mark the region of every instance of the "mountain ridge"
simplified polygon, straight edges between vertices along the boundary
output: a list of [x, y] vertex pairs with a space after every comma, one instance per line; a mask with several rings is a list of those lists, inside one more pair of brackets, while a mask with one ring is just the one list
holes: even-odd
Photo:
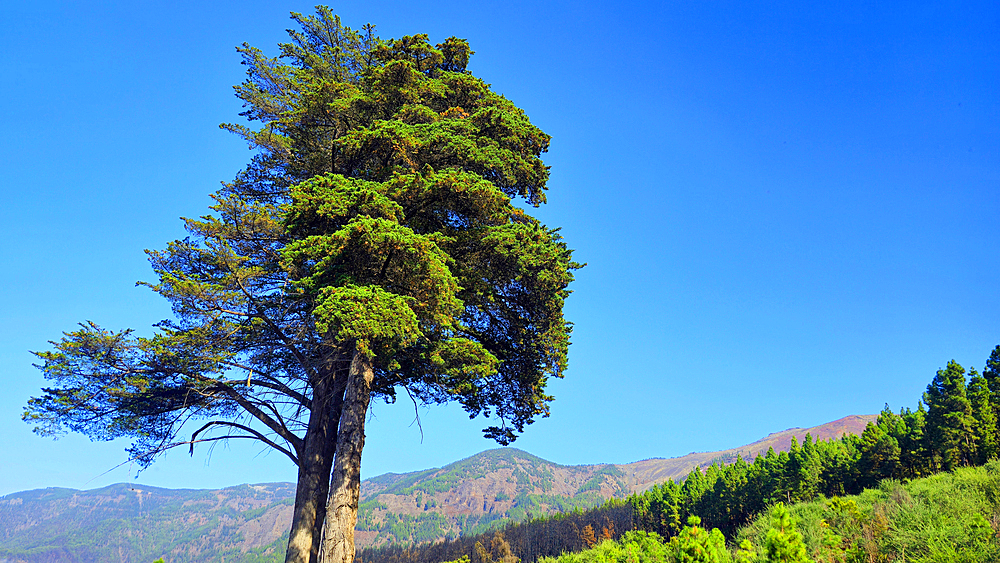
[[[54, 486], [0, 496], [0, 563], [103, 562], [127, 553], [132, 560], [153, 560], [164, 555], [172, 563], [219, 560], [263, 563], [283, 553], [294, 497], [294, 483], [239, 484], [221, 489], [172, 489], [125, 483], [84, 491]], [[843, 432], [858, 434], [878, 415], [853, 415], [811, 428], [793, 428], [773, 433], [750, 444], [719, 451], [695, 452], [675, 458], [652, 458], [624, 464], [560, 465], [515, 447], [489, 449], [440, 467], [405, 473], [385, 473], [363, 481], [356, 537], [359, 547], [417, 543], [481, 532], [504, 522], [597, 506], [612, 498], [621, 498], [672, 478], [678, 480], [696, 467], [733, 462], [737, 456], [750, 460], [772, 448], [776, 451], [788, 450], [792, 435], [801, 440], [809, 433], [816, 439], [838, 438]]]

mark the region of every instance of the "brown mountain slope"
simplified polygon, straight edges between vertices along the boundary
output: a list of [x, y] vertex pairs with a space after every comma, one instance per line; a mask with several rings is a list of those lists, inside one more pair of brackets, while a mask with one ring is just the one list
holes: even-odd
[[759, 455], [765, 454], [770, 447], [776, 452], [789, 451], [792, 436], [801, 444], [808, 433], [814, 440], [827, 440], [840, 438], [844, 434], [860, 435], [869, 422], [874, 423], [879, 415], [851, 415], [832, 422], [809, 428], [793, 428], [771, 434], [764, 438], [750, 444], [721, 451], [692, 453], [681, 457], [662, 459], [650, 459], [628, 464], [616, 466], [626, 475], [626, 482], [630, 492], [640, 492], [669, 479], [677, 480], [684, 477], [697, 466], [704, 468], [716, 461], [729, 463], [735, 460], [737, 455], [748, 461], [752, 461]]
[[678, 458], [650, 459], [628, 464], [566, 466], [555, 464], [514, 448], [488, 450], [441, 468], [405, 474], [388, 474], [363, 481], [357, 539], [363, 546], [427, 541], [450, 536], [479, 533], [500, 519], [516, 520], [598, 505], [613, 497], [624, 497], [670, 479], [680, 480], [697, 466], [706, 467], [715, 462], [731, 463], [738, 455], [749, 461], [773, 448], [777, 452], [788, 450], [793, 436], [802, 443], [808, 433], [815, 439], [838, 438], [845, 433], [860, 434], [867, 423], [876, 420], [877, 414], [847, 417], [811, 428], [794, 428], [772, 434], [754, 443], [722, 451], [693, 453]]

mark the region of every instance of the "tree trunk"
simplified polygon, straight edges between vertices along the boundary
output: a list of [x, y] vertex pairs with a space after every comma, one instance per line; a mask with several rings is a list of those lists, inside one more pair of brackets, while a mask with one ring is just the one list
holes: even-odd
[[319, 377], [313, 386], [313, 394], [307, 430], [303, 440], [303, 450], [299, 458], [299, 466], [295, 502], [288, 546], [284, 563], [318, 563], [322, 528], [326, 512], [326, 501], [329, 490], [331, 468], [336, 446], [336, 424], [340, 416], [345, 383], [342, 378], [336, 380], [335, 371], [331, 371]]
[[365, 441], [364, 426], [367, 410], [370, 402], [373, 371], [371, 360], [362, 353], [355, 351], [348, 376], [341, 415], [328, 504], [320, 563], [353, 563], [355, 555], [354, 530], [356, 525], [359, 502], [361, 456]]

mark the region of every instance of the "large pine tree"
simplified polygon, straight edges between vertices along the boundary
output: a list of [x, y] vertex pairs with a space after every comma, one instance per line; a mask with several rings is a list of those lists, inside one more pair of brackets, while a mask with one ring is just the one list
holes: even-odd
[[423, 34], [383, 42], [368, 25], [360, 33], [343, 26], [327, 7], [319, 7], [315, 16], [292, 15], [300, 27], [274, 59], [247, 45], [240, 48], [249, 78], [235, 89], [246, 109], [242, 115], [260, 128], [227, 124], [257, 151], [248, 167], [216, 194], [212, 215], [186, 221], [190, 237], [149, 253], [158, 281], [148, 285], [172, 303], [175, 316], [148, 339], [87, 324], [39, 354], [42, 370], [54, 385], [30, 401], [24, 417], [43, 433], [77, 430], [98, 439], [133, 438], [131, 454], [142, 465], [177, 445], [240, 438], [256, 439], [288, 456], [298, 467], [298, 484], [286, 562], [307, 563], [320, 557], [320, 528], [325, 520], [324, 563], [349, 563], [353, 558], [365, 416], [372, 398], [394, 399], [400, 393], [422, 404], [458, 401], [471, 414], [495, 418], [484, 434], [505, 445], [537, 417], [548, 415], [547, 379], [564, 374], [570, 329], [561, 312], [575, 265], [559, 235], [514, 204], [516, 198], [533, 207], [544, 203], [548, 169], [540, 159], [550, 140], [522, 111], [467, 70], [470, 45], [455, 37], [433, 46]]

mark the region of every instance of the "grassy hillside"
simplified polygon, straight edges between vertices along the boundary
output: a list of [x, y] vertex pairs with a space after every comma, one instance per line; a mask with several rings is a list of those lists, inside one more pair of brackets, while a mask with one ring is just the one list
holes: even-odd
[[539, 563], [630, 563], [731, 562], [752, 563], [793, 562], [836, 563], [988, 563], [1000, 561], [1000, 461], [993, 461], [985, 466], [965, 468], [904, 483], [890, 479], [857, 495], [797, 503], [787, 507], [779, 503], [761, 514], [726, 545], [722, 534], [688, 524], [678, 536], [666, 541], [656, 534], [639, 531], [628, 533], [616, 541], [607, 540], [590, 549], [557, 557], [541, 557]]
[[[808, 552], [814, 561], [871, 561], [928, 563], [989, 562], [1000, 561], [1000, 461], [992, 461], [985, 466], [964, 468], [905, 483], [893, 480], [883, 481], [878, 488], [869, 489], [858, 495], [795, 504], [789, 507], [789, 512], [801, 533]], [[737, 541], [748, 540], [759, 550], [764, 543], [772, 514], [771, 510], [740, 531]]]

